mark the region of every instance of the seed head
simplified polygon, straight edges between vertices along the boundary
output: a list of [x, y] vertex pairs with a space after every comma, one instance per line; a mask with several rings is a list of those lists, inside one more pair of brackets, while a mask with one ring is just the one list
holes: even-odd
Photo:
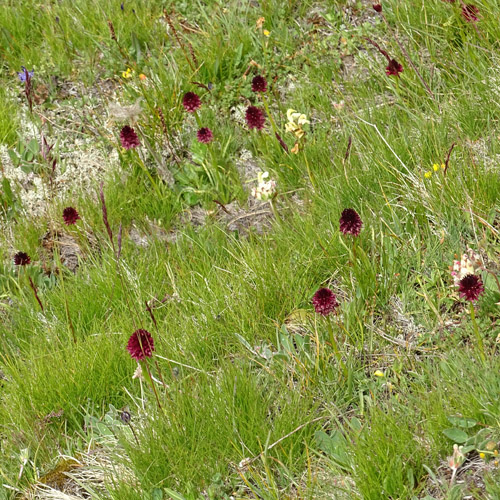
[[201, 101], [198, 95], [193, 92], [188, 92], [184, 95], [182, 104], [187, 112], [194, 112], [201, 107]]
[[126, 347], [130, 354], [132, 358], [138, 361], [142, 361], [147, 357], [151, 357], [154, 350], [154, 342], [151, 333], [146, 330], [142, 329], [138, 329], [133, 333], [129, 339]]
[[373, 9], [377, 12], [379, 13], [382, 12], [382, 5], [379, 3], [375, 4], [373, 4]]
[[316, 312], [317, 313], [326, 316], [333, 312], [338, 306], [335, 294], [328, 288], [320, 288], [314, 295], [312, 299], [312, 303]]
[[66, 207], [63, 211], [63, 219], [66, 225], [71, 225], [75, 224], [79, 219], [80, 221], [80, 217], [76, 209], [72, 207]]
[[249, 128], [255, 128], [259, 130], [263, 129], [265, 122], [265, 117], [263, 112], [261, 109], [254, 106], [249, 106], [246, 111], [246, 120]]
[[211, 130], [205, 127], [200, 129], [197, 132], [197, 137], [199, 142], [202, 143], [208, 143], [212, 142], [213, 138], [213, 134]]
[[358, 213], [353, 209], [345, 209], [342, 213], [339, 221], [340, 225], [340, 231], [344, 234], [350, 234], [357, 237], [360, 233], [363, 223]]
[[480, 277], [476, 275], [472, 274], [468, 274], [463, 278], [459, 282], [459, 296], [471, 302], [478, 300], [479, 296], [484, 293], [484, 286]]
[[28, 265], [32, 262], [28, 254], [24, 252], [17, 252], [14, 256], [14, 264], [17, 266], [23, 266]]
[[139, 139], [134, 129], [128, 125], [123, 127], [120, 133], [120, 139], [122, 147], [128, 150], [139, 146], [140, 144]]
[[262, 76], [258, 75], [253, 78], [252, 83], [252, 91], [255, 92], [266, 92], [267, 90], [267, 83], [266, 79]]

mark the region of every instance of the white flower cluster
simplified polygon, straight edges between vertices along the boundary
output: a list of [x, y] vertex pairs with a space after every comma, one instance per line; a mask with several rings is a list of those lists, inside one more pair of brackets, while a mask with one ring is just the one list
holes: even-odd
[[470, 274], [474, 274], [477, 269], [481, 268], [481, 262], [479, 254], [478, 254], [471, 249], [468, 249], [466, 253], [461, 256], [461, 260], [455, 260], [451, 269], [451, 274], [453, 278], [455, 286], [458, 286], [461, 279], [463, 279], [466, 275]]
[[271, 199], [275, 195], [276, 191], [276, 182], [272, 179], [268, 179], [270, 173], [266, 172], [258, 172], [258, 183], [257, 187], [254, 187], [251, 192], [252, 196], [259, 200], [264, 201]]

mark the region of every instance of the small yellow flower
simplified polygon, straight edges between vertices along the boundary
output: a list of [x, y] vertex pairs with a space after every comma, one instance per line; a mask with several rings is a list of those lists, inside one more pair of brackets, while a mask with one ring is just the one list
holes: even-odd
[[381, 371], [381, 370], [377, 370], [374, 372], [374, 376], [379, 377], [383, 377], [385, 376], [384, 372]]
[[493, 451], [493, 455], [496, 457], [499, 455], [499, 451], [496, 449]]
[[294, 154], [298, 154], [299, 150], [299, 143], [297, 142], [291, 150], [291, 153]]
[[445, 170], [444, 169], [446, 168], [445, 164], [441, 164], [441, 169]]
[[264, 28], [263, 33], [266, 37], [269, 37], [270, 35], [270, 31], [269, 31], [265, 29]]
[[496, 460], [493, 462], [495, 467], [498, 467], [499, 466], [499, 462], [500, 461]]
[[479, 453], [480, 458], [483, 460], [484, 460], [486, 456], [485, 457], [485, 453], [481, 452], [482, 453]]
[[432, 175], [432, 171], [427, 171], [429, 172], [425, 172], [424, 177], [426, 178], [430, 178]]
[[142, 73], [139, 75], [139, 79], [143, 81], [147, 79], [146, 75]]
[[127, 68], [127, 70], [123, 72], [122, 73], [122, 77], [127, 79], [132, 77], [132, 70], [131, 68]]
[[434, 164], [433, 166], [433, 170], [437, 172], [439, 170], [439, 166], [438, 164]]

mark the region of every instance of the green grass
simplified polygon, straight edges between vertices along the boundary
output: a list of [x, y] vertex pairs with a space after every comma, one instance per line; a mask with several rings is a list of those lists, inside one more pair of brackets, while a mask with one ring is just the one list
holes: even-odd
[[[500, 36], [500, 9], [494, 0], [476, 1], [481, 17], [474, 25], [463, 18], [460, 3], [417, 0], [383, 2], [385, 21], [368, 2], [321, 1], [205, 2], [126, 2], [85, 0], [43, 6], [25, 0], [7, 3], [0, 11], [0, 142], [9, 149], [45, 134], [50, 145], [58, 141], [54, 181], [51, 162], [40, 155], [21, 164], [27, 172], [16, 181], [6, 156], [2, 163], [1, 207], [0, 274], [0, 499], [19, 498], [62, 468], [66, 457], [106, 456], [107, 482], [99, 485], [86, 479], [82, 485], [97, 499], [357, 498], [371, 500], [498, 498], [499, 405], [498, 354], [500, 221], [498, 40]], [[480, 254], [485, 291], [476, 304], [476, 320], [486, 350], [483, 362], [468, 306], [454, 286], [449, 267], [470, 247]], [[91, 181], [88, 190], [61, 178], [69, 155], [82, 139], [106, 158], [117, 148], [117, 161], [103, 174], [82, 169]], [[276, 129], [289, 150], [288, 154], [276, 139], [269, 117], [263, 131], [249, 130], [243, 119], [247, 105], [264, 106], [261, 96], [251, 91], [251, 78], [258, 73], [267, 76], [267, 98]], [[125, 348], [130, 335], [140, 327], [152, 332], [156, 353], [143, 366], [143, 379], [133, 378], [137, 365]], [[248, 192], [257, 182], [244, 176], [253, 168], [268, 171], [277, 184], [277, 198], [255, 204]], [[316, 314], [310, 301], [315, 292], [326, 285], [338, 296], [338, 313], [327, 318]], [[284, 129], [290, 107], [306, 115], [309, 121], [298, 155], [291, 151], [296, 137]], [[343, 209], [354, 208], [364, 221], [359, 237], [342, 236], [338, 227]], [[106, 112], [111, 101], [130, 106], [139, 100], [142, 110], [135, 121], [112, 121]], [[34, 70], [34, 107], [30, 115], [17, 73], [22, 65]], [[455, 443], [463, 445], [467, 459], [453, 485], [447, 461]], [[127, 152], [120, 145], [119, 132], [126, 123], [138, 131], [141, 147]], [[60, 263], [66, 251], [64, 235], [80, 248], [79, 266], [74, 273]], [[405, 67], [400, 77], [386, 76], [387, 61], [367, 39], [372, 39]], [[27, 192], [39, 177], [45, 192], [36, 214], [28, 210]], [[198, 92], [203, 102], [197, 117], [185, 112], [181, 100], [186, 91]], [[75, 206], [82, 218], [75, 227], [63, 225], [61, 214], [65, 206]], [[207, 146], [195, 141], [200, 124], [213, 130], [215, 141]], [[13, 254], [26, 251], [33, 261], [27, 268], [12, 265]], [[103, 219], [101, 180], [112, 240]], [[130, 426], [120, 418], [125, 409], [131, 416]], [[341, 354], [334, 354], [332, 335]]]

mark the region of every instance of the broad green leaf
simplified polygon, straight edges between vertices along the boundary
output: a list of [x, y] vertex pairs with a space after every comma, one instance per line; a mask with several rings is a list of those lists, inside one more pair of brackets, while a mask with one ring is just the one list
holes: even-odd
[[464, 418], [460, 417], [456, 417], [448, 416], [447, 418], [451, 424], [457, 427], [464, 428], [471, 428], [477, 425], [477, 421], [473, 419]]
[[449, 428], [442, 431], [444, 435], [456, 443], [459, 444], [466, 442], [469, 436], [463, 431], [461, 429], [453, 428]]

